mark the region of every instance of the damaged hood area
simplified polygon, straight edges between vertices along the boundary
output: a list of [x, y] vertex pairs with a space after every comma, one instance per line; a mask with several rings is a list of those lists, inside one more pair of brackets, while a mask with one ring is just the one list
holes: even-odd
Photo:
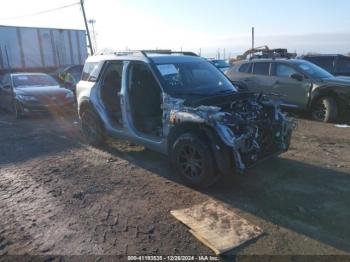
[[233, 93], [226, 95], [221, 95], [196, 99], [190, 101], [171, 97], [165, 94], [163, 107], [165, 114], [165, 124], [168, 125], [168, 130], [173, 127], [185, 123], [194, 123], [203, 128], [209, 128], [217, 134], [225, 145], [231, 149], [232, 154], [234, 161], [236, 170], [242, 172], [264, 158], [284, 152], [288, 150], [293, 129], [295, 125], [294, 120], [289, 118], [281, 111], [280, 107], [281, 101], [265, 99], [263, 96], [257, 96], [251, 93]]

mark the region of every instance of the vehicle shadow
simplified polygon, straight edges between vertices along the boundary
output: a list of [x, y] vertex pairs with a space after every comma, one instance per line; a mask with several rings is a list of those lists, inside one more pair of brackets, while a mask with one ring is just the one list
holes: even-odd
[[[237, 208], [252, 215], [274, 224], [288, 229], [344, 251], [350, 252], [350, 224], [348, 223], [350, 215], [350, 174], [312, 165], [298, 161], [287, 159], [282, 156], [268, 161], [251, 170], [244, 175], [234, 175], [230, 177], [225, 177], [211, 188], [199, 191], [209, 197], [219, 200], [232, 207]], [[122, 152], [111, 146], [103, 148], [111, 154], [124, 159], [131, 163], [177, 183], [181, 183], [172, 170], [167, 158], [155, 152], [147, 150], [135, 152]]]
[[75, 120], [75, 116], [66, 116], [57, 122], [55, 117], [43, 116], [34, 116], [18, 120], [14, 119], [15, 118], [2, 110], [0, 113], [0, 165], [20, 163], [44, 155], [54, 154], [80, 146], [65, 139], [72, 134], [72, 124]]

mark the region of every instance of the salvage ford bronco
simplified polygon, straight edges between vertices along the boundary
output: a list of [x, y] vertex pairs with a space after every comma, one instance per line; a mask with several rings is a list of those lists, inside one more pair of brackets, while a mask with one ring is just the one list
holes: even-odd
[[77, 86], [78, 111], [83, 132], [91, 145], [98, 145], [103, 143], [106, 137], [125, 139], [136, 143], [169, 156], [178, 174], [188, 185], [202, 187], [210, 186], [223, 174], [231, 174], [235, 171], [242, 172], [265, 158], [288, 151], [294, 122], [288, 118], [280, 111], [280, 102], [267, 100], [262, 96], [258, 96], [251, 93], [238, 92], [236, 88], [221, 71], [211, 63], [189, 52], [129, 51], [88, 57], [83, 70], [82, 79]]

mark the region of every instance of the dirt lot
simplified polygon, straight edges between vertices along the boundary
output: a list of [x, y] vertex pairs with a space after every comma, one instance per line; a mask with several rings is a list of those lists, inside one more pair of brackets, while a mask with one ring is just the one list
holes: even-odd
[[116, 142], [101, 150], [86, 146], [80, 138], [79, 126], [74, 118], [56, 118], [38, 117], [16, 121], [10, 116], [0, 111], [0, 254], [63, 255], [95, 254], [102, 255], [132, 255], [143, 254], [184, 255], [213, 254], [210, 250], [194, 238], [187, 229], [170, 215], [170, 210], [194, 205], [212, 198], [229, 206], [249, 221], [261, 227], [265, 233], [262, 237], [235, 250], [231, 254], [319, 254], [349, 254], [350, 250], [350, 129], [343, 129], [330, 125], [301, 120], [293, 138], [291, 150], [287, 153], [260, 165], [244, 175], [225, 179], [209, 190], [197, 191], [182, 185], [173, 173], [167, 159], [158, 154], [124, 142]]

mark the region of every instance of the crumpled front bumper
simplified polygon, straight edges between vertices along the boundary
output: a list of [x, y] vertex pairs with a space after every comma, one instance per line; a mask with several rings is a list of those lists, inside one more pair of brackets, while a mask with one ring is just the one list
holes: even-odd
[[[290, 119], [286, 119], [281, 123], [279, 123], [280, 127], [279, 129], [274, 130], [274, 138], [273, 136], [275, 146], [273, 151], [269, 151], [264, 153], [261, 157], [256, 159], [252, 162], [246, 163], [243, 156], [245, 151], [244, 146], [249, 138], [251, 134], [245, 134], [240, 136], [236, 136], [227, 125], [221, 124], [216, 125], [216, 130], [222, 141], [225, 145], [229, 147], [232, 153], [234, 163], [235, 171], [241, 173], [250, 168], [272, 157], [276, 156], [285, 152], [289, 149], [290, 144], [293, 130], [296, 126], [295, 121]], [[259, 149], [263, 152], [265, 151], [264, 147]]]
[[39, 113], [37, 114], [44, 113], [69, 113], [74, 111], [74, 107], [75, 103], [74, 100], [66, 100], [64, 101], [60, 101], [48, 103], [29, 102], [25, 101], [20, 101], [20, 104], [22, 108], [23, 113], [26, 114], [34, 114]]

